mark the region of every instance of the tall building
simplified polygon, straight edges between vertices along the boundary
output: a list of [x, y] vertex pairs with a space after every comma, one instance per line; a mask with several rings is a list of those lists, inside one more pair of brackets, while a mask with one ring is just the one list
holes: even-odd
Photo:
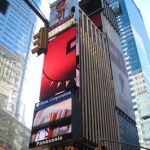
[[[35, 24], [36, 20], [36, 16], [34, 13], [27, 5], [23, 0], [8, 0], [7, 6], [8, 6], [6, 11], [4, 12], [6, 13], [0, 13], [0, 42], [1, 50], [2, 50], [0, 55], [1, 59], [0, 63], [3, 68], [2, 70], [1, 68], [1, 73], [0, 82], [4, 83], [0, 85], [8, 84], [9, 84], [9, 88], [5, 88], [4, 92], [1, 87], [0, 90], [0, 101], [4, 103], [2, 107], [4, 110], [8, 112], [13, 116], [17, 117], [17, 118], [22, 120], [24, 108], [24, 102], [21, 101], [21, 95], [26, 66], [28, 55], [30, 49], [32, 38], [32, 34]], [[36, 5], [39, 6], [41, 2], [39, 1], [41, 0], [36, 0]], [[12, 81], [10, 83], [10, 76]], [[10, 68], [13, 66], [15, 68]], [[13, 74], [11, 77], [11, 73]]]
[[[28, 149], [29, 138], [30, 134], [30, 130], [18, 121], [23, 121], [24, 103], [21, 99], [21, 94], [24, 80], [27, 61], [28, 55], [30, 48], [32, 40], [32, 33], [34, 29], [36, 21], [36, 16], [34, 13], [27, 5], [23, 0], [4, 0], [0, 5], [0, 9], [4, 9], [4, 4], [7, 4], [7, 10], [0, 12], [0, 149], [2, 148], [12, 150], [17, 149], [19, 150], [24, 149]], [[36, 0], [36, 5], [40, 6], [40, 0]]]
[[18, 120], [11, 116], [5, 111], [0, 108], [0, 149], [3, 150], [3, 149], [8, 150], [26, 150], [30, 149], [28, 147], [29, 142], [30, 130], [21, 123]]
[[[48, 35], [49, 39], [47, 52], [44, 56], [43, 73], [41, 81], [40, 102], [36, 103], [31, 134], [30, 148], [36, 148], [65, 149], [64, 147], [69, 145], [78, 147], [80, 149], [94, 149], [97, 145], [101, 145], [103, 143], [107, 144], [108, 149], [117, 150], [139, 150], [138, 143], [138, 138], [131, 98], [128, 78], [122, 51], [116, 19], [116, 15], [105, 0], [83, 0], [79, 2], [80, 10], [74, 0], [70, 1], [57, 1], [50, 5], [51, 9], [50, 24]], [[75, 145], [78, 141], [79, 145]]]
[[150, 122], [150, 55], [149, 51], [150, 47], [149, 41], [144, 24], [142, 17], [140, 13], [133, 0], [109, 0], [110, 6], [115, 10], [119, 10], [119, 14], [120, 13], [117, 17], [117, 21], [120, 34], [122, 51], [123, 51], [125, 61], [129, 79], [130, 84], [130, 88], [132, 99], [134, 111], [136, 118], [136, 122], [139, 136], [139, 140], [141, 145], [149, 147], [150, 145], [150, 136], [149, 132], [146, 132], [149, 130]]
[[[127, 71], [125, 67], [125, 61], [124, 63], [123, 53], [121, 49], [121, 44], [119, 35], [119, 31], [117, 23], [116, 16], [119, 12], [119, 9], [117, 9], [117, 5], [115, 6], [116, 10], [117, 11], [113, 11], [105, 0], [103, 0], [102, 3], [103, 8], [104, 8], [101, 13], [99, 12], [97, 13], [95, 8], [95, 12], [91, 13], [88, 12], [88, 8], [86, 5], [82, 9], [87, 8], [87, 12], [85, 9], [85, 13], [91, 18], [93, 22], [96, 22], [94, 18], [95, 15], [98, 21], [98, 18], [100, 18], [100, 21], [101, 27], [98, 28], [103, 32], [101, 33], [106, 33], [108, 42], [104, 44], [108, 44], [108, 50], [110, 59], [112, 74], [112, 79], [114, 88], [116, 113], [117, 118], [116, 118], [119, 129], [119, 141], [126, 143], [131, 143], [137, 145], [138, 145], [138, 137], [133, 108], [132, 101], [131, 103], [130, 87], [128, 79]], [[127, 149], [129, 148], [125, 146], [127, 145], [121, 145], [122, 150], [123, 149]], [[99, 17], [98, 14], [100, 14], [100, 15]], [[85, 3], [84, 0], [83, 3]], [[91, 4], [90, 7], [92, 7]]]

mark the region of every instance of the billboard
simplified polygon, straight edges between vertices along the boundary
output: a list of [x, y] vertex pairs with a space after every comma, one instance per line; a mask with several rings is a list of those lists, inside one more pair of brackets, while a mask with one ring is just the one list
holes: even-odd
[[112, 70], [114, 83], [114, 87], [116, 100], [116, 105], [127, 114], [131, 117], [134, 118], [134, 115], [132, 110], [131, 99], [129, 84], [128, 77], [126, 69], [124, 60], [123, 55], [120, 48], [109, 38], [108, 39], [109, 49], [111, 61]]
[[77, 21], [78, 19], [79, 13], [78, 8], [79, 10], [78, 5], [78, 0], [57, 0], [57, 1], [51, 4], [50, 7], [50, 16], [49, 31], [53, 30], [58, 27], [70, 20], [71, 22], [72, 20], [72, 18], [76, 18]]
[[35, 108], [33, 119], [31, 135], [29, 148], [30, 147], [31, 148], [38, 146], [46, 145], [47, 144], [59, 142], [67, 139], [71, 139], [72, 137], [72, 119], [71, 121], [72, 115], [72, 107], [73, 99], [71, 91], [68, 91], [64, 93], [55, 97], [52, 97], [44, 101], [43, 101], [36, 103]]
[[54, 121], [56, 121], [60, 119], [64, 119], [63, 118], [71, 116], [72, 112], [72, 100], [73, 99], [69, 98], [65, 100], [55, 104], [39, 110], [37, 111], [35, 111], [33, 119], [33, 127], [41, 126], [45, 124], [50, 123]]
[[63, 135], [68, 134], [72, 132], [72, 129], [71, 124], [68, 125], [55, 128], [54, 129], [49, 127], [42, 129], [41, 129], [36, 132], [32, 134], [31, 139], [31, 143], [37, 142], [36, 144], [37, 146], [39, 141], [48, 140], [55, 137], [59, 137], [58, 136], [62, 138], [60, 139], [63, 139], [61, 135]]
[[52, 39], [48, 41], [48, 50], [44, 57], [43, 69], [43, 73], [41, 81], [40, 100], [43, 100], [55, 95], [61, 92], [63, 92], [75, 86], [76, 86], [76, 70], [77, 66], [76, 57], [76, 26], [73, 26], [68, 29], [64, 31]]

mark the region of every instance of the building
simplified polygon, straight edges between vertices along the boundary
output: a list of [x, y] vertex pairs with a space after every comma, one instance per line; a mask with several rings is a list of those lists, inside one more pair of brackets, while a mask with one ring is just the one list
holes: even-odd
[[0, 108], [0, 150], [2, 147], [6, 150], [6, 149], [11, 150], [28, 150], [29, 148], [28, 149], [29, 142], [30, 130], [26, 127], [13, 117], [11, 116], [6, 112]]
[[[0, 58], [5, 57], [7, 60], [9, 64], [10, 60], [12, 63], [12, 57], [16, 57], [18, 59], [16, 60], [15, 60], [17, 71], [13, 77], [14, 82], [11, 83], [11, 87], [7, 92], [5, 88], [5, 91], [6, 95], [3, 93], [0, 94], [1, 96], [1, 101], [5, 101], [5, 106], [4, 110], [8, 112], [13, 116], [17, 117], [18, 119], [23, 120], [24, 104], [25, 103], [21, 101], [21, 94], [22, 90], [23, 82], [25, 75], [26, 66], [28, 55], [30, 49], [32, 38], [32, 33], [35, 25], [36, 19], [36, 17], [34, 13], [27, 5], [23, 0], [19, 1], [20, 0], [14, 1], [8, 0], [8, 5], [7, 9], [4, 13], [0, 13], [0, 45], [3, 50], [2, 50]], [[2, 75], [0, 81], [3, 82], [2, 80], [4, 79], [6, 74], [0, 74]], [[35, 2], [38, 6], [40, 5], [40, 1], [38, 0]], [[4, 59], [3, 65], [4, 67], [6, 62]], [[10, 70], [12, 69], [11, 67]]]
[[[101, 26], [102, 27], [98, 26], [102, 33], [106, 33], [107, 38], [107, 42], [105, 43], [108, 47], [108, 51], [111, 65], [112, 76], [112, 80], [114, 89], [115, 99], [115, 107], [117, 118], [116, 117], [117, 124], [119, 128], [118, 135], [119, 133], [119, 139], [117, 139], [121, 142], [130, 143], [137, 145], [139, 145], [138, 142], [137, 128], [136, 127], [135, 118], [133, 110], [133, 106], [131, 101], [130, 88], [128, 78], [127, 71], [125, 67], [125, 64], [122, 51], [121, 48], [121, 44], [119, 35], [119, 31], [117, 23], [116, 16], [120, 12], [116, 9], [117, 11], [113, 11], [105, 0], [102, 1], [102, 6], [104, 9], [97, 13], [98, 8], [96, 9], [98, 2], [95, 8], [95, 11], [89, 13], [85, 1], [82, 2], [85, 3], [81, 7], [86, 14], [90, 17], [93, 22], [96, 22], [93, 16], [97, 16], [98, 19], [98, 14], [100, 14], [99, 19], [100, 17], [100, 21]], [[129, 148], [125, 146], [127, 145], [121, 145], [122, 150], [123, 149], [127, 149]], [[90, 7], [92, 7], [92, 3], [91, 5], [88, 1]]]
[[[98, 0], [83, 0], [79, 2], [80, 10], [74, 0], [64, 3], [61, 1], [56, 1], [50, 6], [51, 10], [49, 33], [48, 50], [44, 56], [43, 73], [41, 83], [40, 102], [36, 103], [31, 135], [30, 148], [39, 149], [48, 147], [50, 149], [63, 149], [64, 147], [69, 145], [78, 147], [80, 149], [94, 149], [95, 147], [104, 143], [112, 150], [139, 150], [138, 143], [138, 138], [131, 98], [128, 78], [123, 57], [116, 18], [116, 15], [105, 0], [100, 1]], [[57, 110], [59, 103], [64, 102], [69, 99], [73, 99], [72, 106], [66, 109], [72, 112], [69, 119], [66, 116], [62, 118], [60, 117], [64, 108]], [[74, 134], [75, 136], [77, 127], [80, 134], [76, 141], [80, 143], [79, 145], [74, 144]], [[79, 102], [80, 106], [74, 105], [73, 102]], [[74, 113], [78, 119], [78, 122], [74, 120]], [[68, 93], [70, 93], [74, 96], [68, 98]], [[46, 119], [48, 115], [51, 119]], [[58, 102], [60, 98], [62, 102]], [[74, 123], [78, 123], [75, 127]], [[130, 143], [131, 145], [125, 144]]]
[[[23, 0], [10, 0], [6, 1], [2, 1], [7, 3], [7, 9], [2, 14], [0, 11], [0, 117], [0, 150], [1, 146], [7, 149], [12, 150], [16, 149], [20, 150], [23, 149], [27, 150], [28, 148], [30, 134], [30, 130], [18, 121], [23, 121], [24, 113], [24, 103], [21, 99], [21, 95], [25, 73], [28, 55], [32, 39], [32, 32], [33, 32], [36, 20], [36, 16]], [[37, 5], [40, 5], [40, 1], [37, 0]], [[2, 9], [4, 3], [2, 3], [0, 9]]]
[[13, 115], [13, 116], [16, 114], [14, 114], [17, 102], [17, 98], [15, 92], [12, 90], [17, 90], [20, 80], [20, 71], [22, 67], [21, 59], [22, 58], [16, 55], [12, 52], [1, 46], [0, 47], [0, 68], [1, 66], [0, 75], [0, 100], [1, 108], [6, 111]]
[[120, 10], [120, 14], [117, 17], [117, 21], [120, 34], [122, 51], [123, 51], [125, 61], [130, 83], [130, 88], [132, 99], [134, 111], [136, 117], [136, 121], [139, 137], [140, 145], [149, 147], [150, 141], [150, 136], [148, 132], [149, 128], [150, 118], [149, 120], [150, 108], [150, 93], [149, 89], [150, 85], [150, 81], [149, 77], [150, 77], [149, 56], [150, 56], [149, 52], [150, 46], [149, 41], [144, 24], [142, 17], [140, 13], [133, 0], [128, 1], [124, 0], [110, 0], [110, 6], [112, 6], [112, 8], [117, 8], [114, 6], [118, 6], [118, 10]]

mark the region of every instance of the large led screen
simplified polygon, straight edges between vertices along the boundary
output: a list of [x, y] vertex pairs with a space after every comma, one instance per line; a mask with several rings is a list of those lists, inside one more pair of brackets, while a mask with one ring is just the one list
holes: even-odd
[[61, 92], [65, 91], [76, 85], [76, 66], [77, 68], [76, 61], [76, 28], [77, 27], [73, 26], [71, 27], [62, 33], [58, 35], [52, 39], [48, 42], [48, 49], [47, 53], [44, 57], [43, 72], [41, 83], [40, 98], [40, 100], [43, 100]]
[[40, 141], [49, 139], [59, 136], [71, 133], [72, 132], [72, 128], [70, 123], [69, 125], [58, 127], [53, 129], [49, 127], [39, 130], [37, 132], [32, 134], [31, 139], [31, 143], [37, 142]]
[[66, 91], [65, 93], [55, 96], [43, 101], [39, 102], [35, 104], [35, 109], [33, 119], [31, 135], [30, 142], [30, 146], [28, 147], [32, 148], [37, 146], [41, 146], [46, 144], [55, 143], [53, 142], [63, 141], [63, 140], [72, 138], [72, 99], [73, 99], [71, 91]]
[[55, 121], [71, 116], [72, 112], [72, 98], [68, 98], [67, 100], [64, 100], [60, 102], [53, 105], [51, 105], [45, 108], [35, 111], [34, 117], [33, 120], [33, 128], [36, 127], [41, 126], [45, 124], [50, 123], [54, 121]]

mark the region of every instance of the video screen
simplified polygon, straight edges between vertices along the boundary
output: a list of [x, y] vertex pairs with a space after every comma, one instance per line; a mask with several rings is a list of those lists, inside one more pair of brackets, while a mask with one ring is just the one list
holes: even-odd
[[50, 127], [43, 129], [39, 130], [35, 133], [32, 134], [31, 139], [31, 143], [32, 143], [48, 139], [58, 136], [71, 133], [72, 132], [72, 128], [71, 123], [70, 125], [66, 125], [61, 127], [59, 127], [52, 129]]
[[71, 116], [72, 112], [72, 98], [69, 98], [67, 99], [57, 103], [44, 108], [37, 111], [35, 111], [34, 115], [32, 128], [39, 126], [41, 126], [47, 123], [48, 123], [59, 120], [60, 119], [61, 119]]
[[51, 97], [59, 93], [67, 90], [77, 85], [75, 80], [76, 76], [76, 29], [76, 27], [74, 26], [72, 27], [71, 27], [62, 33], [58, 35], [52, 39], [48, 42], [48, 50], [44, 57], [43, 69], [43, 73], [41, 81], [40, 98], [41, 101]]

